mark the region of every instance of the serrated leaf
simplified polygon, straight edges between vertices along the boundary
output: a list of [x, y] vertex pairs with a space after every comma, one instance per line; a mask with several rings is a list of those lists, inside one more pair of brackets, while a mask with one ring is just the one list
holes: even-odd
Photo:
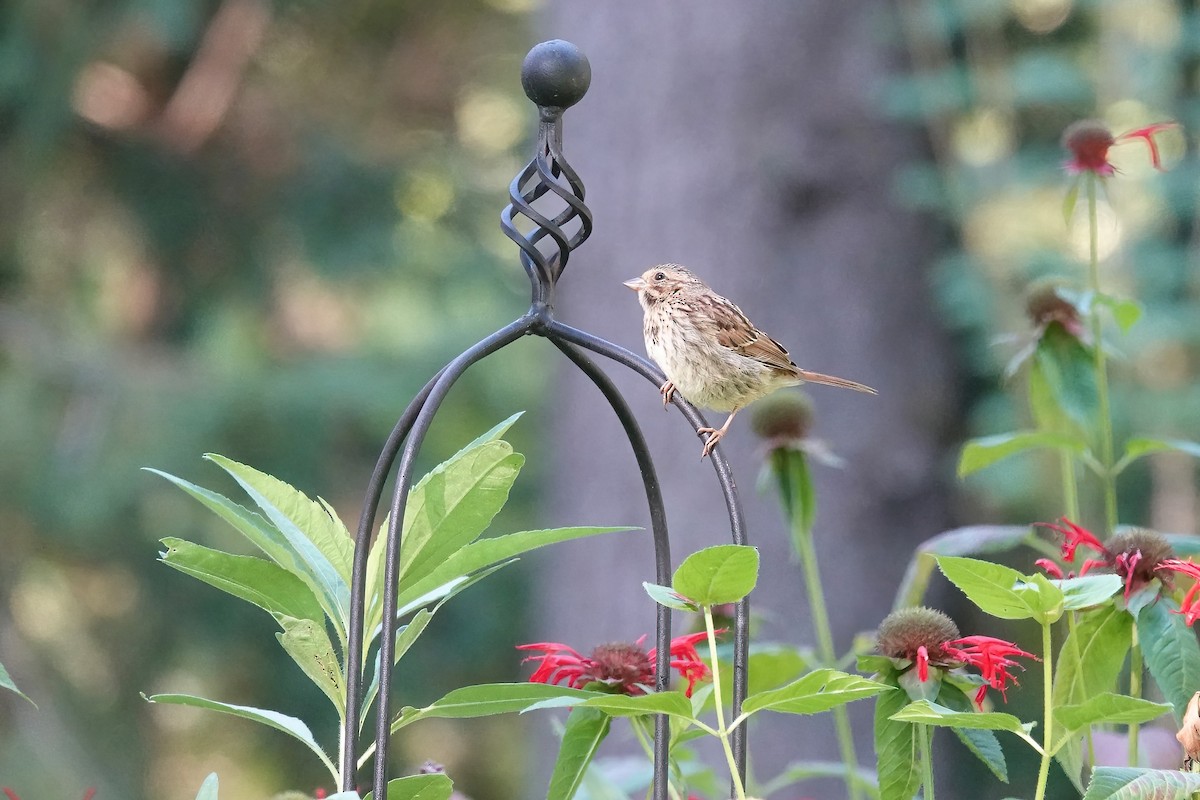
[[294, 574], [274, 562], [255, 557], [235, 555], [169, 536], [160, 541], [168, 549], [160, 555], [160, 562], [261, 608], [275, 616], [285, 616], [322, 622], [326, 617], [319, 602], [307, 584]]
[[0, 664], [0, 687], [8, 690], [18, 695], [37, 707], [29, 697], [19, 690], [7, 671], [3, 664]]
[[203, 782], [196, 797], [196, 800], [218, 800], [219, 779], [216, 773], [210, 773]]
[[937, 556], [936, 560], [942, 573], [984, 612], [1002, 619], [1034, 619], [1044, 623], [1052, 622], [1062, 614], [1063, 593], [1041, 575], [1030, 576], [1028, 580], [1017, 571], [1005, 566], [979, 560], [952, 556]]
[[546, 797], [570, 800], [575, 796], [600, 745], [608, 734], [611, 724], [611, 717], [596, 709], [576, 708], [568, 716]]
[[1177, 770], [1160, 770], [1102, 766], [1095, 769], [1083, 800], [1189, 800], [1195, 792], [1200, 791], [1200, 774], [1182, 772]]
[[675, 571], [672, 581], [672, 588], [679, 594], [700, 605], [711, 606], [738, 601], [750, 593], [757, 581], [759, 565], [759, 555], [756, 548], [738, 545], [719, 545], [702, 549], [688, 556]]
[[1086, 448], [1086, 442], [1077, 436], [1066, 433], [1050, 431], [1019, 431], [972, 439], [965, 444], [960, 455], [957, 471], [958, 477], [962, 478], [1016, 454], [1033, 450], [1050, 448], [1066, 450], [1073, 453], [1082, 453]]
[[205, 458], [218, 465], [233, 477], [265, 514], [267, 519], [282, 535], [297, 557], [298, 576], [312, 588], [338, 631], [340, 637], [344, 638], [349, 616], [349, 589], [348, 582], [351, 541], [340, 522], [332, 519], [325, 508], [283, 482], [240, 463], [216, 454], [206, 454]]
[[1099, 574], [1049, 581], [1063, 593], [1063, 605], [1065, 610], [1080, 610], [1099, 605], [1111, 599], [1123, 586], [1123, 578], [1114, 574]]
[[309, 619], [297, 619], [290, 617], [281, 617], [280, 622], [284, 630], [276, 635], [282, 647], [301, 668], [305, 674], [333, 703], [340, 717], [345, 716], [345, 687], [341, 667], [324, 625]]
[[192, 695], [177, 694], [159, 694], [143, 698], [152, 703], [180, 705], [201, 708], [227, 714], [256, 722], [286, 733], [306, 745], [320, 760], [336, 781], [338, 772], [323, 750], [316, 742], [309, 728], [302, 720], [273, 711], [245, 706], [223, 703]]
[[921, 765], [916, 737], [916, 726], [891, 719], [908, 704], [908, 697], [902, 690], [894, 689], [877, 695], [874, 719], [874, 738], [879, 784], [880, 800], [912, 800], [921, 782]]
[[[412, 775], [390, 780], [387, 785], [386, 792], [386, 800], [451, 800], [453, 793], [453, 784], [450, 778], [442, 773]], [[369, 792], [363, 800], [372, 800], [374, 792]]]
[[598, 693], [539, 683], [525, 682], [521, 683], [496, 683], [464, 687], [453, 690], [425, 708], [405, 707], [392, 725], [393, 732], [423, 718], [472, 718], [499, 714], [520, 712], [542, 701], [564, 697], [577, 699], [582, 702], [593, 697]]
[[1153, 720], [1171, 711], [1172, 706], [1138, 698], [1106, 692], [1095, 696], [1082, 703], [1063, 706], [1055, 710], [1054, 719], [1068, 731], [1076, 731], [1096, 723], [1139, 724]]
[[896, 596], [893, 609], [921, 605], [931, 575], [936, 565], [933, 555], [973, 556], [1005, 552], [1023, 544], [1029, 536], [1029, 526], [978, 525], [959, 528], [943, 532], [919, 544], [907, 567]]
[[925, 700], [911, 703], [893, 715], [891, 720], [945, 727], [1005, 731], [1025, 736], [1035, 723], [1022, 723], [1018, 717], [1010, 714], [998, 712], [960, 712]]
[[699, 610], [696, 605], [678, 594], [670, 587], [643, 581], [643, 587], [647, 594], [657, 603], [671, 609], [688, 612], [693, 612]]
[[1183, 453], [1196, 458], [1200, 458], [1200, 443], [1187, 440], [1144, 437], [1137, 437], [1126, 440], [1125, 451], [1114, 467], [1114, 472], [1118, 473], [1143, 456], [1154, 453], [1171, 451]]
[[[1007, 783], [1008, 777], [1006, 760], [998, 739], [992, 730], [969, 728], [953, 728], [952, 730], [964, 745], [1002, 782]], [[937, 698], [937, 704], [957, 712], [974, 712], [973, 701], [958, 687], [947, 681], [942, 683]]]
[[1186, 623], [1173, 599], [1163, 596], [1159, 602], [1141, 608], [1136, 622], [1139, 642], [1142, 648], [1146, 665], [1166, 700], [1173, 705], [1176, 722], [1180, 723], [1189, 701], [1200, 684], [1200, 650], [1195, 633]]
[[888, 690], [888, 686], [860, 676], [851, 675], [834, 669], [825, 668], [816, 670], [782, 687], [747, 696], [741, 711], [747, 716], [761, 710], [805, 715], [819, 713], [852, 701], [872, 696]]

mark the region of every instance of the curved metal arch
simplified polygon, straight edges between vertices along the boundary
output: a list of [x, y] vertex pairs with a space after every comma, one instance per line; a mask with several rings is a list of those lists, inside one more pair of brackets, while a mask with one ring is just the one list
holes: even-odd
[[[651, 363], [622, 347], [555, 320], [546, 322], [544, 335], [552, 339], [559, 338], [597, 353], [626, 366], [644, 377], [656, 386], [661, 386], [666, 376]], [[748, 688], [749, 630], [749, 599], [745, 598], [736, 605], [734, 631], [733, 692], [732, 718], [739, 716]], [[732, 472], [718, 444], [710, 455], [729, 515], [733, 544], [748, 545], [745, 522]], [[745, 778], [746, 768], [746, 726], [740, 726], [733, 731], [732, 748], [739, 771]], [[676, 393], [673, 401], [693, 428], [709, 427], [698, 410]]]
[[[655, 581], [661, 585], [669, 585], [672, 577], [670, 551], [665, 508], [655, 467], [646, 441], [630, 407], [611, 380], [595, 363], [574, 346], [559, 338], [546, 337], [592, 380], [615, 412], [631, 444], [647, 494], [655, 556]], [[653, 747], [653, 800], [667, 800], [669, 753], [669, 718], [661, 713], [655, 717], [655, 731]], [[656, 662], [655, 689], [660, 692], [669, 690], [670, 672], [671, 609], [656, 603]]]

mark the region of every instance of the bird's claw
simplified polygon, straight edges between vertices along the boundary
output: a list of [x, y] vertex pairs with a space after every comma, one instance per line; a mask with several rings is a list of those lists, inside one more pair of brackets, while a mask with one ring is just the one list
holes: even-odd
[[668, 410], [668, 407], [671, 402], [676, 391], [676, 388], [672, 381], [668, 380], [660, 386], [660, 392], [662, 396], [664, 410]]
[[724, 430], [707, 427], [697, 428], [698, 435], [708, 435], [702, 450], [701, 459], [710, 455], [715, 446], [723, 437], [725, 432]]

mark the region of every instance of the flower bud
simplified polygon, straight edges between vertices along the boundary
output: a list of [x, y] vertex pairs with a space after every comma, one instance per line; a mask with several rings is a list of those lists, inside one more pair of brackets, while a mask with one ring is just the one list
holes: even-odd
[[1117, 140], [1111, 130], [1101, 120], [1085, 119], [1076, 122], [1067, 127], [1063, 133], [1062, 144], [1072, 154], [1067, 166], [1073, 173], [1091, 172], [1101, 175], [1111, 175], [1114, 171], [1108, 160], [1108, 151]]

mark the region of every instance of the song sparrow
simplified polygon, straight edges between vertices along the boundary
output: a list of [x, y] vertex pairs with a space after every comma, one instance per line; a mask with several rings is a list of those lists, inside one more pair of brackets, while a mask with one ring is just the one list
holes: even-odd
[[700, 428], [699, 433], [708, 434], [700, 457], [707, 456], [726, 433], [736, 413], [746, 405], [782, 387], [809, 382], [876, 394], [875, 390], [863, 384], [798, 368], [790, 359], [787, 351], [767, 334], [755, 327], [735, 304], [716, 293], [688, 269], [678, 264], [662, 264], [623, 284], [636, 291], [644, 312], [644, 336], [647, 353], [663, 370], [668, 380], [660, 387], [665, 408], [677, 389], [690, 403], [730, 414], [720, 429]]

